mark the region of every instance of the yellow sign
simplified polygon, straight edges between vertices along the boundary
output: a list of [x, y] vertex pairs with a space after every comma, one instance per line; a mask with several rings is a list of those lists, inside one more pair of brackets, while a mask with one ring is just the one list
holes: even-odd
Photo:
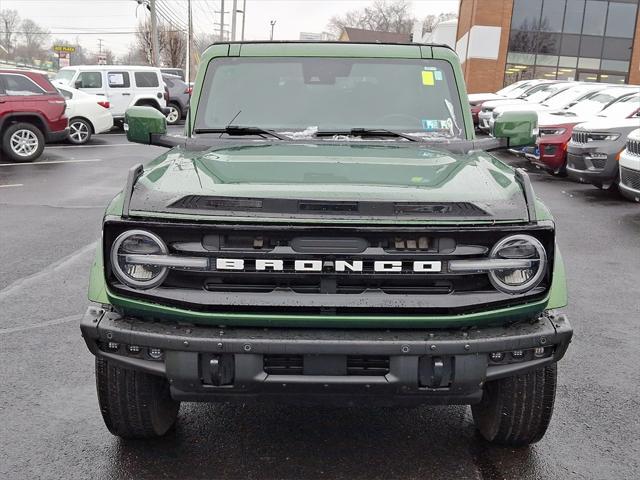
[[63, 52], [74, 53], [76, 50], [76, 48], [71, 46], [58, 45], [54, 45], [53, 48], [54, 51], [59, 52]]
[[433, 71], [422, 71], [422, 81], [423, 85], [427, 86], [431, 86], [435, 85], [434, 75]]

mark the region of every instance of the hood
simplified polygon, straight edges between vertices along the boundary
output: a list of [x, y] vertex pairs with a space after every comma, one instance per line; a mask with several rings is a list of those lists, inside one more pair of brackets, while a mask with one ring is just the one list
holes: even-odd
[[538, 123], [539, 127], [544, 127], [564, 125], [574, 125], [592, 120], [596, 118], [594, 114], [578, 115], [571, 115], [564, 111], [552, 112], [543, 111], [538, 113]]
[[477, 93], [475, 94], [468, 94], [469, 103], [473, 104], [475, 103], [498, 99], [503, 99], [507, 97], [494, 93]]
[[613, 119], [605, 117], [595, 117], [594, 119], [580, 124], [575, 127], [575, 130], [588, 131], [592, 132], [595, 131], [599, 132], [601, 131], [606, 132], [610, 131], [620, 133], [629, 133], [638, 127], [640, 121], [636, 118], [628, 119]]
[[241, 218], [268, 217], [294, 219], [309, 218], [365, 220], [370, 219], [398, 220], [479, 221], [524, 221], [528, 219], [524, 194], [511, 169], [493, 157], [483, 152], [459, 156], [447, 152], [419, 145], [374, 145], [362, 142], [350, 144], [262, 143], [214, 147], [208, 150], [196, 152], [178, 148], [171, 150], [146, 166], [133, 191], [130, 206], [130, 215], [159, 216], [199, 215]]
[[504, 97], [500, 99], [496, 99], [489, 101], [483, 103], [483, 108], [495, 108], [500, 106], [520, 104], [527, 104], [526, 100], [515, 98], [508, 98]]

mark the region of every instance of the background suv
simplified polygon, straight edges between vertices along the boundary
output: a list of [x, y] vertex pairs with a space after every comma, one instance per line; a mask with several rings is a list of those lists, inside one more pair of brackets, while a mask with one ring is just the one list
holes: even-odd
[[44, 148], [45, 142], [59, 141], [66, 139], [68, 132], [68, 120], [65, 114], [66, 107], [65, 100], [44, 74], [23, 70], [4, 70], [0, 71], [0, 136], [2, 143], [2, 152], [10, 161], [31, 162], [40, 156]]
[[178, 76], [169, 74], [163, 74], [163, 79], [169, 91], [169, 99], [167, 105], [168, 110], [167, 117], [167, 122], [172, 125], [175, 124], [185, 117], [188, 110], [191, 91], [191, 87]]

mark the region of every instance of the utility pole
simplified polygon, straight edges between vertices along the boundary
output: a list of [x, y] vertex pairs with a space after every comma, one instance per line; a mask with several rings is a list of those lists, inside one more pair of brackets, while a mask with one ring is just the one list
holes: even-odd
[[99, 46], [99, 54], [102, 54], [102, 45], [104, 40], [99, 38], [98, 40]]
[[244, 41], [245, 37], [245, 27], [246, 7], [246, 0], [243, 0], [242, 17], [242, 25], [241, 36], [241, 40]]
[[188, 84], [191, 80], [191, 64], [192, 50], [193, 34], [192, 17], [191, 0], [188, 0], [187, 6], [188, 10], [188, 36], [186, 54], [186, 80]]
[[233, 0], [232, 9], [232, 13], [231, 34], [231, 40], [234, 41], [236, 40], [236, 30], [237, 8], [237, 0]]
[[159, 49], [158, 32], [157, 19], [156, 4], [156, 0], [149, 0], [150, 14], [151, 27], [152, 59], [152, 65], [157, 67], [159, 64]]
[[274, 34], [274, 29], [276, 22], [276, 20], [272, 20], [270, 21], [271, 29], [270, 39], [272, 42]]
[[225, 39], [224, 38], [224, 28], [225, 24], [224, 20], [225, 10], [225, 0], [221, 0], [220, 24], [220, 39], [219, 39], [222, 43]]

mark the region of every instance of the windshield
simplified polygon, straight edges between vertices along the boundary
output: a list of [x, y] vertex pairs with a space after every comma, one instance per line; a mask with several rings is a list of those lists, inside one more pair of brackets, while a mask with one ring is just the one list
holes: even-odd
[[68, 84], [73, 77], [76, 72], [75, 70], [64, 70], [64, 69], [58, 71], [55, 76], [54, 79]]
[[635, 94], [621, 99], [610, 105], [598, 115], [613, 118], [627, 118], [634, 114], [640, 107], [640, 94]]
[[517, 94], [526, 88], [530, 81], [519, 81], [501, 89], [496, 92], [498, 95], [505, 96], [512, 96], [515, 92]]
[[605, 90], [577, 103], [567, 110], [569, 112], [578, 115], [586, 115], [598, 113], [608, 104], [612, 102], [629, 91], [625, 90]]
[[558, 93], [549, 98], [543, 102], [544, 105], [551, 108], [562, 108], [577, 100], [582, 98], [592, 93], [597, 88], [591, 87], [573, 87]]
[[354, 128], [394, 130], [404, 132], [419, 132], [427, 136], [464, 137], [464, 121], [454, 75], [450, 63], [441, 60], [405, 59], [302, 58], [250, 58], [236, 57], [215, 59], [210, 64], [207, 70], [195, 120], [195, 130], [222, 129], [229, 125], [249, 126], [282, 131], [347, 131]]
[[551, 84], [547, 86], [547, 87], [537, 91], [526, 98], [527, 101], [534, 103], [539, 103], [551, 97], [557, 93], [568, 88], [566, 84]]

